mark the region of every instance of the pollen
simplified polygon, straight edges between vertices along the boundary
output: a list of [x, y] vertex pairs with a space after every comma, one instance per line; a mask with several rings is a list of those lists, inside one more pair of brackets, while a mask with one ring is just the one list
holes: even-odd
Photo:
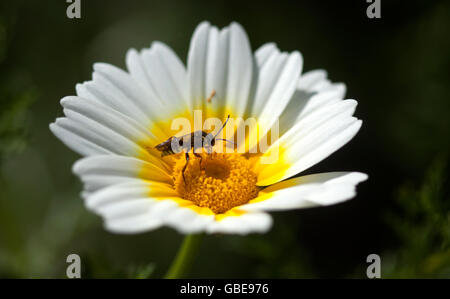
[[203, 153], [199, 158], [190, 153], [190, 158], [185, 170], [183, 180], [182, 171], [186, 163], [185, 156], [181, 154], [174, 167], [173, 172], [174, 187], [182, 198], [191, 201], [196, 205], [200, 207], [206, 207], [212, 210], [216, 214], [224, 213], [232, 208], [246, 203], [257, 196], [260, 188], [256, 186], [257, 178], [255, 174], [252, 170], [250, 161], [242, 155], [234, 153], [229, 154], [219, 153], [207, 154]]

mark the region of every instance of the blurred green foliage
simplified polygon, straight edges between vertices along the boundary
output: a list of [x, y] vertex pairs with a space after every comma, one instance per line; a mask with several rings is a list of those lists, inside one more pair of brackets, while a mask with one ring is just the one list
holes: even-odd
[[424, 182], [419, 187], [413, 184], [408, 184], [401, 187], [396, 197], [397, 213], [390, 213], [386, 220], [398, 236], [400, 245], [399, 249], [389, 255], [383, 269], [383, 277], [396, 278], [450, 278], [450, 195], [446, 189], [448, 185], [448, 158], [438, 157], [425, 174]]
[[0, 160], [8, 154], [17, 151], [24, 149], [26, 141], [26, 114], [29, 107], [32, 102], [36, 97], [34, 88], [25, 83], [21, 74], [8, 66], [6, 60], [8, 56], [8, 48], [11, 38], [9, 35], [13, 30], [13, 14], [6, 15], [2, 14], [0, 18], [0, 100]]
[[[9, 33], [12, 32], [13, 22], [10, 15], [1, 14], [0, 17], [0, 126], [0, 168], [3, 161], [10, 155], [21, 151], [25, 149], [28, 137], [26, 120], [29, 113], [28, 110], [30, 105], [35, 98], [35, 93], [33, 89], [28, 86], [24, 86], [20, 73], [14, 71], [7, 66], [6, 60], [8, 57], [8, 47], [10, 39]], [[5, 273], [14, 273], [24, 263], [23, 244], [23, 240], [16, 224], [17, 220], [9, 207], [6, 192], [7, 187], [4, 177], [0, 174], [0, 244], [0, 276], [3, 271], [9, 271]]]

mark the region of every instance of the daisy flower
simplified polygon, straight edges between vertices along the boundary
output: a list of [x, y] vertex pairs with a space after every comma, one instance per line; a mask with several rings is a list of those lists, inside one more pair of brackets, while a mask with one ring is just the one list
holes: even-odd
[[[96, 63], [91, 81], [76, 85], [76, 96], [68, 96], [61, 100], [65, 115], [50, 125], [50, 129], [64, 144], [84, 157], [74, 164], [72, 171], [81, 178], [84, 185], [82, 195], [88, 208], [102, 217], [107, 230], [120, 233], [138, 233], [166, 226], [172, 227], [182, 233], [221, 233], [244, 234], [252, 232], [265, 232], [273, 225], [269, 212], [332, 205], [354, 197], [356, 185], [367, 179], [367, 175], [357, 172], [332, 172], [293, 177], [324, 159], [352, 139], [361, 127], [362, 121], [352, 116], [358, 103], [354, 100], [344, 99], [345, 85], [330, 82], [325, 71], [315, 70], [302, 74], [303, 59], [299, 52], [281, 52], [274, 43], [265, 44], [253, 53], [246, 33], [239, 24], [233, 23], [221, 30], [204, 21], [196, 29], [191, 40], [186, 67], [169, 47], [160, 42], [153, 42], [150, 48], [141, 51], [129, 50], [126, 56], [127, 72], [107, 63]], [[266, 152], [254, 154], [248, 152], [256, 145], [245, 139], [245, 151], [238, 153], [190, 153], [188, 163], [184, 153], [162, 155], [155, 147], [176, 134], [178, 129], [173, 127], [173, 119], [184, 118], [194, 123], [194, 111], [201, 111], [205, 118], [215, 117], [223, 121], [230, 115], [235, 119], [256, 118], [258, 136], [268, 136], [271, 128], [278, 128], [279, 135], [270, 143]], [[261, 162], [276, 151], [278, 158], [270, 163]], [[223, 130], [230, 132], [228, 125]]]

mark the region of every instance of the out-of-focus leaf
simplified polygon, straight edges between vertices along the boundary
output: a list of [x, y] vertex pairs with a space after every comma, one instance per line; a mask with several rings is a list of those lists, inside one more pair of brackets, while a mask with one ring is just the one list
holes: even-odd
[[150, 278], [154, 271], [156, 267], [155, 263], [150, 263], [146, 265], [131, 266], [128, 272], [128, 278], [142, 279], [146, 279]]
[[383, 277], [410, 278], [438, 278], [447, 277], [450, 273], [450, 200], [449, 195], [445, 188], [448, 180], [447, 176], [448, 162], [447, 158], [441, 157], [436, 159], [427, 172], [423, 182], [419, 187], [409, 184], [400, 188], [396, 200], [399, 212], [390, 212], [386, 218], [398, 237], [400, 245], [398, 250], [387, 254], [384, 265]]

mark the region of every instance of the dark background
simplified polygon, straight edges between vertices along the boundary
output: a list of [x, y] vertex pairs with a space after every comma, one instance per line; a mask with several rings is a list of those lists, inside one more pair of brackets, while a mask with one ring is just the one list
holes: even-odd
[[331, 207], [274, 213], [274, 227], [268, 234], [247, 236], [217, 235], [206, 237], [192, 270], [192, 277], [281, 278], [316, 277], [365, 277], [367, 254], [376, 253], [382, 257], [382, 277], [450, 277], [450, 213], [446, 171], [448, 167], [450, 94], [450, 1], [381, 1], [381, 19], [367, 19], [367, 1], [122, 1], [81, 0], [82, 19], [67, 19], [65, 1], [19, 1], [5, 0], [0, 6], [0, 277], [65, 277], [66, 255], [76, 253], [82, 257], [82, 277], [159, 277], [164, 274], [182, 239], [181, 235], [167, 228], [139, 235], [117, 235], [106, 232], [102, 227], [101, 219], [86, 210], [79, 196], [81, 185], [70, 169], [77, 157], [49, 132], [48, 124], [63, 113], [58, 101], [64, 96], [75, 94], [75, 83], [90, 80], [93, 62], [107, 62], [124, 68], [126, 49], [148, 47], [154, 39], [170, 45], [185, 62], [192, 33], [198, 23], [205, 19], [222, 28], [232, 21], [240, 22], [247, 31], [254, 51], [265, 42], [275, 41], [282, 51], [299, 50], [304, 55], [304, 71], [320, 68], [327, 69], [331, 81], [347, 83], [347, 97], [359, 100], [356, 116], [364, 121], [362, 129], [350, 143], [305, 173], [344, 170], [369, 173], [369, 181], [359, 185], [356, 199]]

